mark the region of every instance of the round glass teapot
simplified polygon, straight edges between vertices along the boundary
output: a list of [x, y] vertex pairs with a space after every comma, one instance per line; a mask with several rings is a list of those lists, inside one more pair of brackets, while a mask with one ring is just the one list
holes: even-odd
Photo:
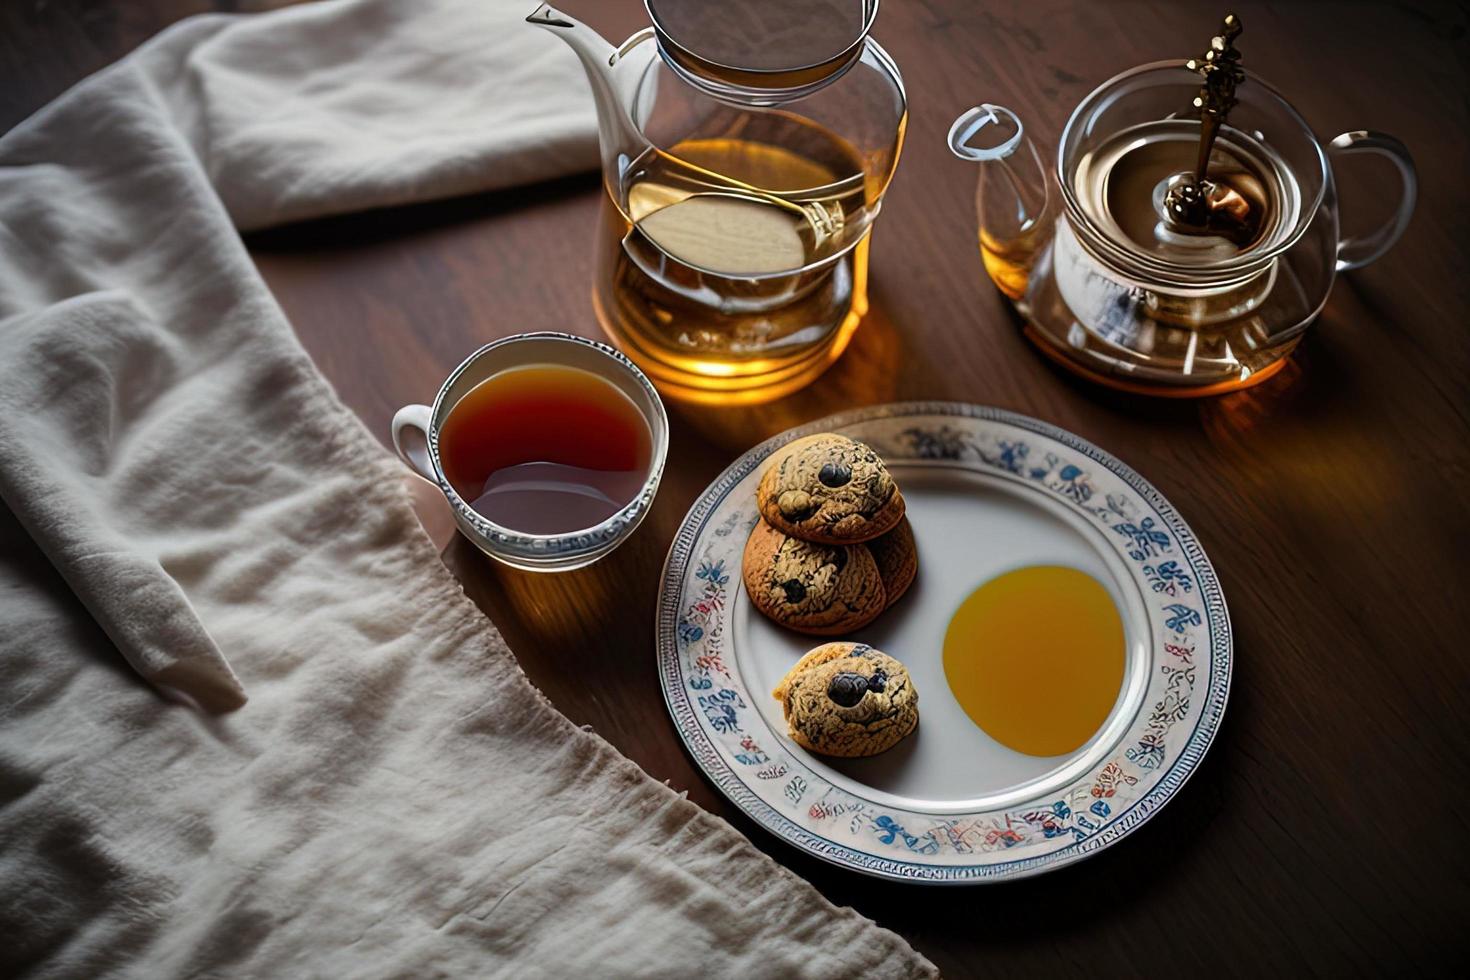
[[690, 0], [646, 0], [653, 24], [615, 49], [587, 27], [544, 4], [527, 19], [572, 45], [585, 68], [597, 105], [605, 193], [597, 243], [594, 301], [604, 331], [671, 397], [724, 403], [768, 400], [809, 383], [842, 353], [867, 308], [868, 235], [897, 162], [908, 116], [899, 70], [869, 34], [878, 0], [835, 0], [817, 5], [765, 0], [720, 5]]
[[[1414, 165], [1405, 147], [1393, 137], [1365, 131], [1347, 132], [1324, 146], [1293, 107], [1270, 84], [1247, 72], [1209, 158], [1209, 173], [1226, 175], [1254, 220], [1246, 238], [1178, 234], [1166, 217], [1169, 180], [1195, 168], [1202, 123], [1191, 105], [1201, 78], [1182, 62], [1161, 62], [1134, 68], [1102, 84], [1078, 105], [1065, 127], [1056, 156], [1055, 182], [1049, 178], [1019, 119], [1002, 107], [982, 106], [961, 115], [950, 132], [951, 150], [983, 165], [978, 198], [982, 254], [992, 278], [1026, 319], [1027, 334], [1043, 351], [1074, 371], [1118, 387], [1172, 396], [1212, 395], [1257, 383], [1278, 370], [1325, 303], [1337, 273], [1365, 265], [1380, 256], [1403, 234], [1417, 196]], [[1367, 236], [1341, 238], [1332, 162], [1352, 153], [1379, 153], [1394, 162], [1403, 180], [1397, 204], [1386, 224]]]

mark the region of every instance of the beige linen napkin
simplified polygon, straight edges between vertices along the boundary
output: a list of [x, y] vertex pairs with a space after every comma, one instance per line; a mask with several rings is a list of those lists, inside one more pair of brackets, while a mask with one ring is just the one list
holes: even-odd
[[520, 25], [520, 3], [354, 0], [253, 17], [188, 20], [0, 138], [0, 626], [0, 974], [322, 976], [915, 976], [933, 969], [897, 937], [823, 897], [759, 853], [728, 825], [694, 807], [553, 710], [528, 684], [496, 632], [456, 586], [414, 519], [397, 465], [331, 391], [298, 344], [233, 229], [514, 183], [592, 163], [591, 118], [578, 68], [549, 38]]

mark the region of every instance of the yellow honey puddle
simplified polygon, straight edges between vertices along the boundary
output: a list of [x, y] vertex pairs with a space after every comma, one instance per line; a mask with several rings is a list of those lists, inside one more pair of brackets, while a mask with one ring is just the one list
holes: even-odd
[[1122, 620], [1107, 590], [1095, 578], [1075, 569], [1057, 566], [1032, 566], [1006, 573], [982, 584], [963, 601], [949, 624], [943, 645], [943, 664], [950, 689], [971, 720], [999, 743], [1027, 755], [1052, 756], [1070, 753], [1084, 745], [1103, 724], [1116, 701], [1124, 675], [1125, 644]]

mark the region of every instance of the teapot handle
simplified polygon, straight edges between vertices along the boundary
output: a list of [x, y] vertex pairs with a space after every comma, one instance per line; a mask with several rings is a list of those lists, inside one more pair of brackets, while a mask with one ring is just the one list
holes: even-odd
[[1375, 154], [1388, 158], [1398, 169], [1402, 184], [1401, 196], [1394, 214], [1377, 229], [1367, 234], [1343, 238], [1338, 244], [1336, 270], [1341, 272], [1359, 268], [1376, 260], [1398, 241], [1408, 224], [1413, 212], [1417, 195], [1417, 173], [1412, 157], [1403, 143], [1389, 135], [1372, 131], [1358, 130], [1341, 134], [1331, 141], [1327, 154], [1335, 158], [1361, 153]]
[[[432, 483], [438, 482], [428, 452], [428, 436], [432, 423], [432, 411], [427, 405], [411, 404], [399, 409], [391, 423], [392, 442], [399, 456], [420, 476]], [[412, 431], [414, 438], [411, 443], [404, 435]]]

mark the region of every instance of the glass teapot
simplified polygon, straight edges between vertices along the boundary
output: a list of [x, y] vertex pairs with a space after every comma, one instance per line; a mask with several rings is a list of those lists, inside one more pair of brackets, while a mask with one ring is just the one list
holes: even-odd
[[[1137, 67], [1103, 83], [1077, 106], [1061, 135], [1053, 181], [1018, 118], [1003, 107], [982, 105], [959, 116], [949, 134], [951, 151], [982, 166], [977, 202], [982, 256], [990, 276], [1025, 318], [1027, 334], [1044, 353], [1076, 372], [1116, 387], [1169, 397], [1224, 393], [1262, 381], [1280, 368], [1325, 303], [1337, 273], [1372, 263], [1397, 241], [1411, 218], [1416, 194], [1415, 167], [1403, 143], [1385, 134], [1354, 130], [1322, 145], [1299, 113], [1270, 84], [1247, 72], [1209, 159], [1211, 168], [1234, 173], [1264, 219], [1249, 243], [1173, 234], [1164, 218], [1165, 184], [1172, 173], [1195, 169], [1201, 123], [1191, 105], [1201, 77], [1183, 62], [1160, 62]], [[1341, 237], [1332, 163], [1356, 152], [1383, 155], [1395, 164], [1403, 182], [1395, 209], [1383, 226], [1363, 237]]]
[[767, 0], [715, 5], [699, 0], [646, 0], [653, 24], [615, 48], [586, 26], [543, 3], [527, 20], [557, 35], [575, 50], [589, 78], [597, 109], [605, 194], [599, 223], [593, 299], [604, 331], [671, 397], [718, 403], [766, 401], [806, 385], [841, 355], [867, 309], [868, 236], [897, 163], [907, 120], [906, 96], [896, 65], [869, 34], [878, 0], [830, 0], [816, 5]]

